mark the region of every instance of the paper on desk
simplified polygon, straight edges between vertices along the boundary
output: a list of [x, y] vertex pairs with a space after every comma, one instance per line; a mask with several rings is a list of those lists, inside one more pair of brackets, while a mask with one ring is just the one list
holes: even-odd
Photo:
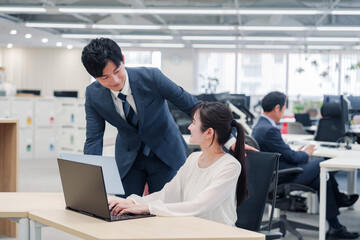
[[94, 165], [103, 167], [102, 168], [104, 178], [105, 186], [107, 194], [117, 194], [121, 195], [125, 194], [121, 179], [119, 173], [115, 158], [113, 157], [94, 155], [68, 154], [70, 153], [60, 153], [60, 158], [66, 160]]

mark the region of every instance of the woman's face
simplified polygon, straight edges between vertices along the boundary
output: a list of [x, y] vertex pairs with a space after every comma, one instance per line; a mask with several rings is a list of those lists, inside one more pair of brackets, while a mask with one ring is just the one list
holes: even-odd
[[190, 143], [194, 144], [198, 144], [202, 143], [205, 139], [205, 132], [204, 134], [201, 130], [201, 123], [199, 115], [199, 110], [197, 110], [194, 115], [193, 118], [192, 122], [189, 126], [188, 128], [191, 133], [191, 135], [189, 141]]

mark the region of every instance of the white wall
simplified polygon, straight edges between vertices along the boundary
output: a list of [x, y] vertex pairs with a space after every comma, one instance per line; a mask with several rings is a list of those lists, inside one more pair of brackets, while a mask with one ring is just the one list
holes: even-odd
[[[0, 55], [2, 64], [5, 68], [8, 81], [14, 83], [18, 89], [40, 89], [43, 97], [53, 96], [53, 90], [77, 90], [79, 93], [79, 97], [84, 97], [86, 87], [90, 82], [90, 77], [82, 65], [81, 60], [81, 53], [82, 49], [76, 49], [40, 48], [15, 48], [9, 49], [1, 48]], [[193, 92], [194, 86], [193, 82], [195, 53], [190, 49], [167, 49], [162, 52], [162, 70], [165, 75], [189, 92]]]
[[190, 48], [183, 48], [179, 49], [169, 49], [162, 51], [162, 72], [173, 81], [182, 87], [189, 92], [192, 93], [194, 92], [194, 83], [195, 59], [196, 55], [194, 50]]

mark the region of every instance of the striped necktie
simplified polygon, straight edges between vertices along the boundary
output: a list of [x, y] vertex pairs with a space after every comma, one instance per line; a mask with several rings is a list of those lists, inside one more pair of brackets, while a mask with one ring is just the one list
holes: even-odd
[[[123, 108], [126, 120], [127, 120], [127, 122], [136, 128], [138, 128], [138, 117], [137, 115], [131, 106], [126, 99], [126, 95], [121, 93], [119, 93], [118, 96], [121, 100], [123, 104]], [[146, 156], [152, 157], [153, 155], [152, 151], [150, 149], [146, 144], [142, 142], [141, 144], [140, 151]]]
[[121, 93], [119, 93], [118, 96], [121, 100], [123, 104], [123, 109], [125, 117], [128, 123], [135, 127], [136, 129], [138, 126], [138, 117], [137, 115], [129, 103], [126, 99], [126, 95]]

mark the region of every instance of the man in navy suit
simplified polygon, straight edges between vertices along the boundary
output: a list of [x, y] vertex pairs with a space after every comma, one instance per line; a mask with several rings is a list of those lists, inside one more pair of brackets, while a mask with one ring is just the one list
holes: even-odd
[[[295, 167], [301, 167], [304, 171], [300, 174], [289, 180], [289, 182], [302, 184], [316, 189], [319, 194], [320, 184], [320, 177], [319, 179], [320, 168], [319, 163], [324, 160], [321, 158], [310, 158], [314, 151], [314, 145], [310, 145], [306, 147], [302, 147], [297, 151], [292, 150], [283, 140], [280, 131], [276, 126], [280, 121], [286, 108], [286, 95], [280, 92], [271, 92], [263, 98], [261, 103], [264, 112], [253, 129], [252, 135], [257, 141], [261, 151], [272, 152], [277, 152], [281, 154], [278, 168], [283, 169]], [[348, 232], [345, 227], [340, 224], [337, 217], [339, 214], [339, 207], [347, 207], [352, 205], [358, 200], [358, 195], [354, 194], [349, 196], [339, 192], [336, 180], [331, 173], [329, 179], [327, 182], [327, 201], [326, 218], [329, 224], [330, 228], [327, 234], [327, 238], [342, 238], [353, 239], [359, 237], [359, 233]]]
[[[120, 47], [111, 39], [101, 38], [92, 40], [82, 51], [82, 62], [89, 74], [97, 80], [87, 87], [85, 107], [86, 115], [86, 141], [84, 147], [84, 154], [102, 155], [103, 145], [103, 136], [105, 129], [105, 120], [118, 129], [116, 140], [115, 156], [124, 187], [126, 196], [133, 194], [142, 195], [146, 181], [150, 192], [160, 191], [164, 184], [171, 180], [185, 160], [187, 145], [183, 139], [181, 134], [168, 109], [167, 100], [190, 116], [193, 107], [201, 102], [170, 80], [157, 69], [141, 67], [137, 68], [125, 68], [123, 56]], [[136, 119], [135, 125], [129, 122], [126, 115], [130, 110]], [[123, 105], [126, 101], [127, 106]]]

